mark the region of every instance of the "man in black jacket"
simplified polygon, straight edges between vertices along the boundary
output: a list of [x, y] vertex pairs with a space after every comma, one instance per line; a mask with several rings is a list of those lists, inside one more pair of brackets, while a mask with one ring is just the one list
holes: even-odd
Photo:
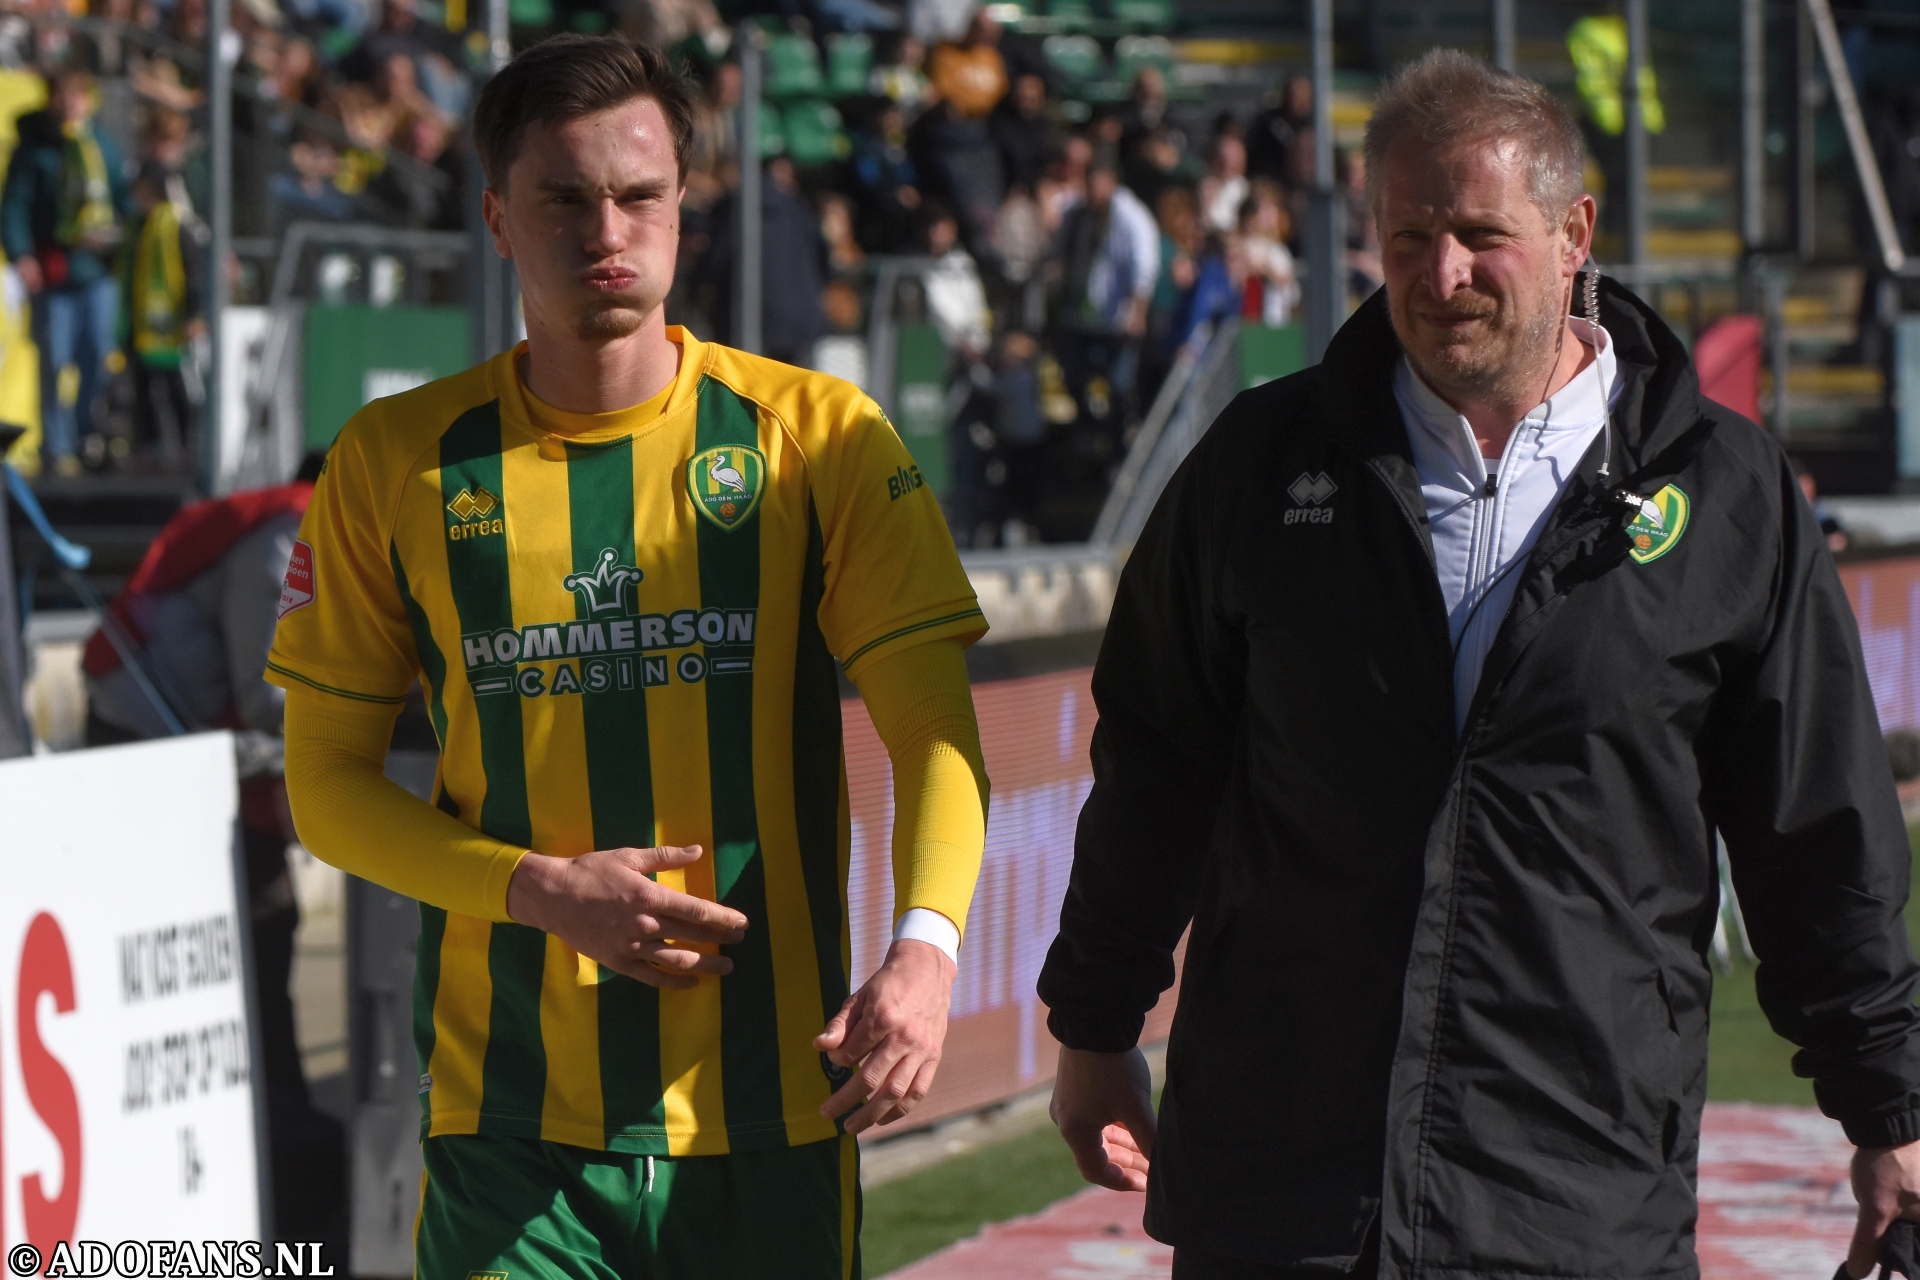
[[[1095, 772], [1060, 928], [1039, 985], [1062, 1049], [1053, 1114], [1090, 1181], [1148, 1191], [1147, 1229], [1174, 1245], [1176, 1280], [1352, 1274], [1386, 1277], [1696, 1277], [1694, 1196], [1716, 908], [1715, 830], [1724, 836], [1757, 953], [1761, 1004], [1854, 1143], [1862, 1214], [1848, 1265], [1866, 1275], [1887, 1225], [1920, 1202], [1920, 1033], [1905, 926], [1909, 855], [1848, 603], [1786, 457], [1755, 425], [1702, 397], [1684, 347], [1645, 304], [1583, 272], [1596, 210], [1581, 188], [1578, 129], [1544, 89], [1453, 52], [1436, 51], [1383, 88], [1366, 144], [1388, 282], [1340, 331], [1320, 366], [1239, 396], [1176, 475], [1127, 563], [1096, 672]], [[1157, 1119], [1135, 1042], [1190, 923], [1180, 1000]]]

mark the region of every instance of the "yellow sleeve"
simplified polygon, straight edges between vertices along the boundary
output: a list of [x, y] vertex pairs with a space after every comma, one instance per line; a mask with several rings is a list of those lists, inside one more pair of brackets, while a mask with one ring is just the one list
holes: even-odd
[[909, 909], [921, 907], [937, 911], [963, 932], [982, 860], [989, 791], [961, 640], [946, 639], [895, 650], [866, 665], [855, 680], [892, 762], [895, 802], [892, 842], [896, 920]]
[[824, 590], [818, 615], [826, 641], [857, 685], [863, 668], [888, 653], [946, 638], [969, 645], [988, 629], [933, 491], [924, 485], [910, 453], [876, 405], [862, 395], [820, 462], [825, 573]]
[[265, 679], [286, 689], [302, 686], [350, 699], [399, 705], [415, 676], [418, 660], [414, 636], [391, 552], [392, 527], [403, 477], [379, 438], [372, 406], [352, 420], [331, 449], [302, 522], [283, 589], [276, 630]]
[[302, 844], [320, 860], [394, 891], [452, 912], [507, 923], [507, 886], [524, 850], [487, 837], [386, 779], [382, 770], [399, 708], [389, 704], [338, 697], [295, 683], [289, 687], [285, 715], [285, 779], [296, 828]]

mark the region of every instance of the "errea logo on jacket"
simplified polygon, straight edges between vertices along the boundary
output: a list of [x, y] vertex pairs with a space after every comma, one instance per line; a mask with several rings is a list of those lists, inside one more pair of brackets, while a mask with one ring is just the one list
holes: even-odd
[[1334, 509], [1323, 505], [1337, 490], [1338, 485], [1323, 471], [1317, 474], [1303, 473], [1285, 490], [1296, 505], [1284, 512], [1283, 523], [1289, 525], [1302, 523], [1330, 524], [1334, 515]]

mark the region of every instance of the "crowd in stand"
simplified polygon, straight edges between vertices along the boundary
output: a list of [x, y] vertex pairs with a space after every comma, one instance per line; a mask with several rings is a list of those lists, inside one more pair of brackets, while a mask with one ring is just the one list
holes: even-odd
[[[959, 540], [973, 546], [1083, 536], [1142, 414], [1182, 350], [1202, 344], [1221, 319], [1285, 326], [1301, 298], [1298, 239], [1313, 166], [1312, 87], [1303, 77], [1284, 80], [1250, 118], [1169, 100], [1165, 61], [1120, 66], [1127, 90], [1088, 108], [1050, 49], [979, 11], [916, 0], [903, 10], [867, 0], [812, 0], [795, 15], [723, 22], [707, 0], [623, 0], [611, 11], [563, 0], [548, 14], [554, 25], [623, 31], [667, 48], [699, 89], [700, 108], [685, 206], [684, 261], [669, 317], [725, 342], [736, 332], [732, 298], [741, 70], [733, 51], [746, 22], [762, 24], [774, 78], [795, 67], [821, 84], [816, 101], [765, 109], [762, 350], [799, 363], [830, 363], [831, 338], [863, 335], [875, 304], [935, 325], [949, 354], [950, 504]], [[30, 295], [43, 361], [47, 461], [61, 472], [104, 460], [90, 419], [114, 349], [127, 356], [136, 424], [123, 465], [166, 468], [190, 458], [196, 294], [204, 234], [202, 73], [207, 0], [35, 0], [0, 13], [0, 63], [50, 75], [51, 106], [20, 121], [21, 142], [0, 206], [0, 242]], [[271, 236], [292, 220], [352, 220], [415, 228], [460, 229], [467, 200], [462, 132], [484, 39], [456, 34], [426, 0], [234, 0], [236, 231]], [[1380, 274], [1358, 157], [1341, 156], [1354, 287], [1363, 293]], [[869, 259], [884, 254], [919, 258], [902, 295], [875, 302]], [[97, 163], [108, 181], [76, 206], [72, 199]], [[64, 366], [78, 365], [79, 396], [58, 394]], [[825, 74], [793, 62], [792, 48], [831, 64]], [[841, 50], [861, 50], [849, 81]]]

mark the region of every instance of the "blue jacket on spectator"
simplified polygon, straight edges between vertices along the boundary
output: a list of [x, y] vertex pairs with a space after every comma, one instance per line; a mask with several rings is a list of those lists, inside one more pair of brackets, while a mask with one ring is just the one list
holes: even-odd
[[[64, 277], [55, 269], [48, 272], [49, 287], [75, 287], [87, 285], [112, 274], [112, 250], [102, 253], [77, 246], [61, 245], [56, 236], [65, 148], [61, 125], [51, 111], [40, 111], [21, 117], [18, 123], [20, 141], [9, 162], [4, 187], [0, 192], [0, 245], [12, 262], [29, 255], [41, 258], [44, 271], [52, 265], [46, 261], [49, 249], [65, 254]], [[117, 220], [123, 225], [132, 212], [131, 196], [120, 153], [112, 138], [89, 122], [84, 127], [99, 147], [109, 183], [110, 197]]]

